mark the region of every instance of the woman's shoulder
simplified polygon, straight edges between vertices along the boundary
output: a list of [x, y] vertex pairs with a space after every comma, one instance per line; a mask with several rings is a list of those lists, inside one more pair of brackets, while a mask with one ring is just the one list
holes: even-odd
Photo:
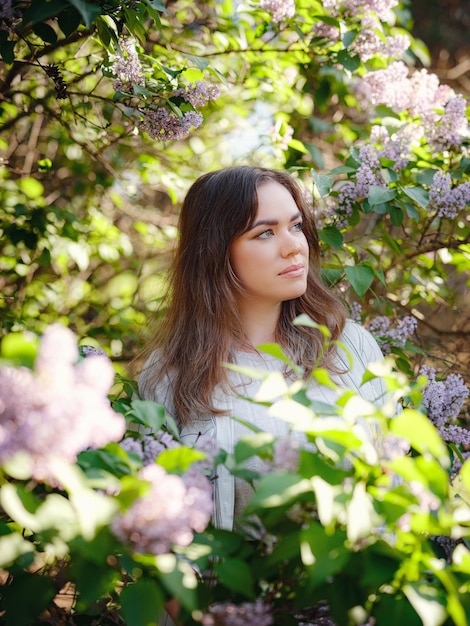
[[369, 331], [357, 322], [351, 319], [347, 319], [345, 325], [340, 341], [341, 340], [348, 349], [366, 358], [369, 362], [373, 360], [379, 360], [383, 358], [383, 355], [379, 346], [376, 340]]

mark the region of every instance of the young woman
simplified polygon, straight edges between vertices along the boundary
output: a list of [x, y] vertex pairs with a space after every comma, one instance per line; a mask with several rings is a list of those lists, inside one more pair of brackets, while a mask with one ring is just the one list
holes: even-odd
[[[343, 386], [355, 388], [368, 400], [381, 402], [386, 393], [381, 380], [377, 379], [361, 386], [362, 376], [368, 364], [383, 358], [377, 343], [363, 327], [346, 320], [344, 307], [321, 282], [319, 241], [312, 213], [298, 184], [288, 173], [256, 167], [238, 166], [202, 175], [190, 188], [182, 206], [179, 225], [180, 235], [170, 275], [168, 297], [163, 317], [143, 355], [145, 362], [139, 381], [141, 396], [163, 404], [179, 425], [183, 439], [192, 444], [201, 436], [211, 437], [224, 450], [231, 451], [236, 441], [248, 431], [232, 417], [239, 417], [277, 436], [302, 437], [289, 431], [286, 423], [269, 415], [266, 407], [247, 401], [243, 397], [253, 397], [260, 383], [227, 369], [226, 362], [282, 372], [285, 377], [293, 377], [283, 362], [257, 349], [260, 344], [278, 342], [293, 362], [302, 368], [306, 380], [316, 366], [325, 367]], [[221, 467], [216, 485], [214, 523], [230, 530], [251, 496], [248, 485], [232, 476]], [[323, 336], [317, 329], [292, 323], [302, 313], [328, 328], [332, 339], [343, 342], [352, 358], [352, 367], [347, 355], [332, 342], [325, 351]], [[311, 380], [308, 393], [311, 398], [329, 402], [335, 402], [335, 391]], [[261, 461], [254, 458], [252, 465], [255, 469]]]

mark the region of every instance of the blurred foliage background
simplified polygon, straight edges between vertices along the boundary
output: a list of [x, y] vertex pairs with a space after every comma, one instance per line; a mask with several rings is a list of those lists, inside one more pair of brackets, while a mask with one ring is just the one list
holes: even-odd
[[[322, 175], [346, 163], [351, 149], [369, 135], [370, 123], [352, 96], [348, 81], [366, 67], [346, 50], [329, 52], [318, 39], [306, 46], [300, 23], [308, 25], [314, 12], [325, 15], [320, 2], [297, 1], [297, 23], [273, 24], [255, 2], [245, 4], [228, 1], [191, 2], [185, 1], [60, 3], [32, 1], [15, 3], [23, 12], [23, 22], [14, 24], [15, 38], [6, 27], [0, 33], [0, 49], [4, 62], [0, 70], [0, 319], [2, 334], [23, 329], [41, 333], [53, 320], [65, 323], [87, 343], [103, 345], [116, 362], [128, 363], [145, 337], [147, 323], [157, 308], [176, 225], [179, 204], [190, 183], [204, 171], [237, 163], [254, 163], [297, 171], [313, 191], [311, 172]], [[335, 275], [335, 284], [348, 302], [360, 300], [365, 321], [381, 314], [396, 319], [412, 314], [419, 322], [415, 344], [446, 371], [456, 367], [469, 379], [470, 334], [468, 285], [470, 257], [467, 220], [445, 227], [438, 225], [432, 244], [419, 248], [421, 222], [394, 224], [372, 213], [350, 228], [337, 248], [325, 239], [325, 268]], [[154, 93], [202, 78], [218, 85], [221, 96], [203, 107], [203, 124], [185, 139], [165, 143], [135, 130], [135, 110], [128, 99], [115, 94], [112, 69], [119, 39], [128, 28], [140, 42], [140, 54], [151, 66]], [[401, 2], [393, 32], [410, 31], [415, 36], [407, 61], [438, 75], [440, 81], [467, 97], [470, 93], [470, 43], [468, 39], [470, 9], [465, 1]], [[341, 267], [365, 262], [374, 266], [374, 278], [363, 294], [345, 287]], [[147, 5], [147, 21], [132, 17], [139, 6]], [[317, 208], [321, 227], [323, 204], [319, 200]], [[373, 59], [368, 68], [381, 67]]]

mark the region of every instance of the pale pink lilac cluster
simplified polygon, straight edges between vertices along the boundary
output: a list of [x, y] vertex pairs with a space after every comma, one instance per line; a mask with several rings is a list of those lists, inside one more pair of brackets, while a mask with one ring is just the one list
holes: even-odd
[[177, 96], [182, 97], [185, 101], [190, 103], [195, 109], [205, 106], [209, 101], [213, 101], [219, 97], [220, 93], [218, 86], [202, 81], [196, 81], [195, 83], [186, 87], [179, 88], [173, 92], [173, 96]]
[[295, 0], [260, 0], [260, 7], [265, 10], [271, 13], [273, 22], [278, 23], [295, 15]]
[[410, 47], [410, 39], [405, 35], [386, 36], [383, 31], [380, 20], [375, 16], [371, 14], [367, 14], [362, 17], [360, 31], [349, 48], [358, 55], [362, 62], [366, 62], [376, 55], [379, 55], [385, 58], [395, 58], [399, 57]]
[[[387, 58], [398, 58], [410, 47], [410, 40], [408, 36], [401, 34], [390, 36], [386, 35], [382, 23], [391, 21], [392, 15], [392, 9], [398, 2], [370, 2], [366, 0], [346, 0], [342, 2], [330, 1], [323, 3], [324, 10], [328, 11], [329, 17], [339, 18], [343, 15], [348, 19], [361, 23], [357, 35], [348, 48], [358, 55], [362, 62], [366, 62], [377, 55]], [[314, 26], [312, 30], [313, 36], [326, 38], [332, 43], [339, 41], [341, 36], [340, 30], [335, 26], [319, 21]]]
[[330, 43], [334, 43], [340, 40], [340, 29], [336, 26], [320, 21], [315, 23], [312, 30], [312, 35], [315, 37], [323, 38], [327, 39]]
[[55, 478], [55, 460], [75, 462], [79, 453], [88, 448], [98, 448], [112, 441], [119, 441], [125, 433], [125, 418], [111, 409], [107, 394], [114, 381], [114, 369], [109, 359], [97, 355], [80, 360], [76, 337], [70, 330], [58, 324], [53, 324], [43, 334], [33, 370], [23, 367], [4, 366], [0, 368], [0, 463], [4, 463], [18, 453], [26, 453], [31, 459], [33, 477], [39, 480]]
[[203, 118], [201, 114], [194, 111], [185, 112], [180, 118], [176, 113], [170, 111], [164, 107], [151, 107], [142, 110], [142, 118], [138, 123], [138, 128], [142, 131], [146, 132], [152, 139], [156, 139], [163, 142], [179, 140], [188, 136], [192, 129], [196, 129], [202, 124]]
[[354, 91], [362, 107], [367, 110], [379, 105], [391, 107], [397, 114], [407, 112], [414, 120], [407, 126], [410, 134], [412, 125], [421, 127], [421, 131], [412, 131], [415, 136], [423, 135], [434, 152], [444, 151], [459, 146], [469, 133], [469, 125], [466, 115], [466, 101], [461, 94], [456, 95], [449, 86], [441, 85], [437, 76], [429, 73], [424, 68], [409, 75], [409, 69], [402, 61], [395, 61], [386, 68], [369, 72], [360, 80]]
[[130, 545], [135, 552], [157, 555], [170, 552], [173, 546], [188, 546], [193, 539], [194, 532], [203, 532], [210, 520], [213, 512], [212, 487], [208, 478], [196, 471], [190, 471], [181, 476], [167, 473], [162, 466], [152, 463], [147, 465], [139, 472], [138, 477], [149, 484], [148, 492], [137, 499], [127, 511], [115, 517], [111, 525], [111, 529], [118, 539]]
[[436, 370], [424, 365], [419, 372], [428, 379], [428, 383], [423, 393], [423, 406], [429, 418], [438, 429], [442, 437], [446, 441], [464, 445], [470, 445], [470, 430], [463, 428], [455, 423], [466, 399], [469, 395], [469, 390], [460, 374], [451, 374], [444, 380], [436, 380]]
[[393, 326], [390, 319], [385, 316], [378, 316], [369, 322], [366, 326], [369, 331], [377, 340], [384, 354], [389, 354], [392, 346], [399, 347], [404, 347], [407, 341], [416, 331], [418, 323], [414, 317], [410, 316], [405, 317]]
[[429, 192], [429, 203], [428, 208], [434, 212], [439, 217], [444, 217], [453, 219], [470, 204], [470, 182], [461, 183], [453, 187], [450, 173], [438, 171], [434, 176]]
[[398, 0], [323, 0], [322, 4], [324, 9], [334, 16], [338, 16], [342, 12], [351, 17], [361, 17], [366, 14], [375, 13], [381, 21], [389, 21], [391, 17], [391, 12], [393, 8], [399, 4]]
[[274, 444], [274, 451], [272, 463], [268, 463], [274, 471], [278, 470], [292, 472], [296, 473], [298, 470], [300, 457], [300, 447], [297, 441], [290, 437], [283, 437], [276, 440]]
[[210, 607], [208, 612], [204, 614], [201, 621], [203, 626], [270, 626], [274, 623], [271, 606], [260, 600], [250, 603], [245, 603], [237, 605], [228, 602], [214, 605]]
[[356, 94], [363, 107], [367, 109], [371, 106], [384, 105], [390, 107], [397, 113], [407, 111], [414, 117], [422, 114], [427, 111], [443, 107], [452, 96], [452, 91], [449, 87], [441, 85], [437, 76], [429, 73], [425, 69], [415, 72], [409, 77], [409, 68], [401, 61], [394, 61], [385, 68], [368, 72], [360, 81], [356, 87]]
[[142, 66], [135, 48], [135, 42], [129, 37], [119, 39], [119, 48], [112, 65], [112, 70], [116, 77], [113, 84], [113, 88], [117, 91], [133, 94], [134, 85], [145, 86], [145, 77]]

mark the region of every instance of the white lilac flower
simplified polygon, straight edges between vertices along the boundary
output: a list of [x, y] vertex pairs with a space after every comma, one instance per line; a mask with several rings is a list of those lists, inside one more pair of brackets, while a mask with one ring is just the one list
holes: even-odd
[[271, 626], [273, 623], [273, 617], [271, 611], [271, 607], [258, 599], [256, 602], [237, 605], [229, 603], [216, 604], [210, 607], [208, 612], [204, 614], [201, 621], [204, 626]]
[[278, 23], [295, 15], [295, 4], [294, 0], [260, 0], [260, 4], [261, 8], [271, 13], [273, 21], [276, 23]]
[[5, 366], [0, 368], [0, 464], [22, 451], [30, 455], [33, 466], [32, 475], [38, 479], [54, 477], [54, 460], [58, 458], [72, 463], [76, 460], [78, 453], [90, 447], [96, 448], [121, 439], [125, 430], [125, 418], [112, 410], [107, 394], [114, 381], [114, 371], [110, 360], [99, 357], [80, 360], [76, 338], [70, 330], [57, 323], [48, 328], [41, 339], [34, 371], [24, 367]]
[[114, 534], [122, 541], [130, 544], [136, 552], [155, 554], [161, 554], [171, 551], [173, 545], [186, 546], [191, 543], [194, 531], [203, 532], [210, 520], [213, 508], [211, 483], [204, 475], [198, 474], [197, 479], [193, 473], [185, 481], [183, 477], [168, 473], [158, 464], [149, 464], [140, 471], [139, 478], [149, 483], [149, 491], [143, 496], [137, 499], [129, 509], [114, 519], [111, 527]]

